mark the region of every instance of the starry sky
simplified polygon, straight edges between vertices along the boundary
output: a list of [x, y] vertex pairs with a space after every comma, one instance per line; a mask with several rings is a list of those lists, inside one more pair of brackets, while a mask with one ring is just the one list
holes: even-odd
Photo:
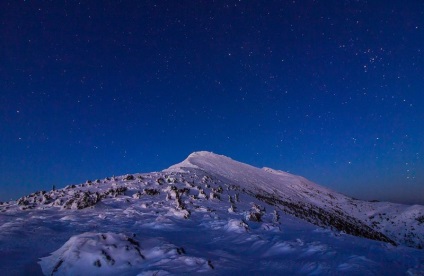
[[356, 198], [424, 204], [424, 2], [420, 0], [400, 1], [325, 0], [265, 1], [231, 0], [167, 1], [17, 1], [0, 1], [0, 200], [14, 199], [37, 190], [45, 190], [113, 175], [161, 170], [181, 161], [193, 151], [209, 150], [258, 167], [267, 166], [303, 176], [319, 184]]

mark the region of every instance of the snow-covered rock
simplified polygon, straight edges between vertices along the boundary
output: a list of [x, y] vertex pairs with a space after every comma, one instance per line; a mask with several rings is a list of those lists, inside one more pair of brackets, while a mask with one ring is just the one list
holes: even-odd
[[139, 242], [134, 239], [123, 234], [105, 233], [91, 233], [89, 232], [71, 237], [62, 247], [47, 257], [41, 258], [40, 264], [45, 275], [83, 275], [92, 270], [96, 275], [112, 275], [121, 272], [125, 272], [141, 266], [145, 258], [141, 252]]

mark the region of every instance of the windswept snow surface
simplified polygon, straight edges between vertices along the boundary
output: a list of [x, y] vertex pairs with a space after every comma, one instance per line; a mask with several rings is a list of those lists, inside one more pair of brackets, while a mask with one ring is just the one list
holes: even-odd
[[216, 275], [253, 274], [269, 274], [418, 275], [424, 275], [424, 230], [424, 207], [356, 200], [319, 186], [301, 177], [267, 168], [259, 169], [210, 152], [195, 152], [181, 163], [160, 172], [119, 176], [69, 186], [53, 191], [40, 191], [13, 201], [0, 204], [0, 271], [7, 275], [156, 275], [199, 273]]

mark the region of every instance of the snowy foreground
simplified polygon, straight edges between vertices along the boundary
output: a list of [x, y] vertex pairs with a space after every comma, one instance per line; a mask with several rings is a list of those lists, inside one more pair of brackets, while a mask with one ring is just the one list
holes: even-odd
[[120, 176], [73, 185], [58, 190], [37, 192], [14, 201], [0, 204], [0, 270], [2, 275], [158, 275], [197, 273], [220, 275], [306, 274], [349, 275], [424, 275], [424, 206], [416, 205], [412, 206], [381, 202], [369, 202], [353, 199], [319, 186], [301, 177], [266, 168], [260, 169], [209, 152], [195, 152], [181, 163], [161, 172]]

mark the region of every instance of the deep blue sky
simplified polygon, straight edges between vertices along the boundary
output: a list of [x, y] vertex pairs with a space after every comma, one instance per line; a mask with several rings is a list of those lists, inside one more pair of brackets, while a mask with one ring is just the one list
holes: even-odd
[[113, 175], [160, 170], [180, 161], [193, 151], [208, 150], [260, 167], [267, 166], [304, 176], [317, 183], [354, 197], [424, 204], [424, 1], [311, 1], [84, 1], [17, 1], [0, 1], [0, 200], [16, 198], [34, 191]]

